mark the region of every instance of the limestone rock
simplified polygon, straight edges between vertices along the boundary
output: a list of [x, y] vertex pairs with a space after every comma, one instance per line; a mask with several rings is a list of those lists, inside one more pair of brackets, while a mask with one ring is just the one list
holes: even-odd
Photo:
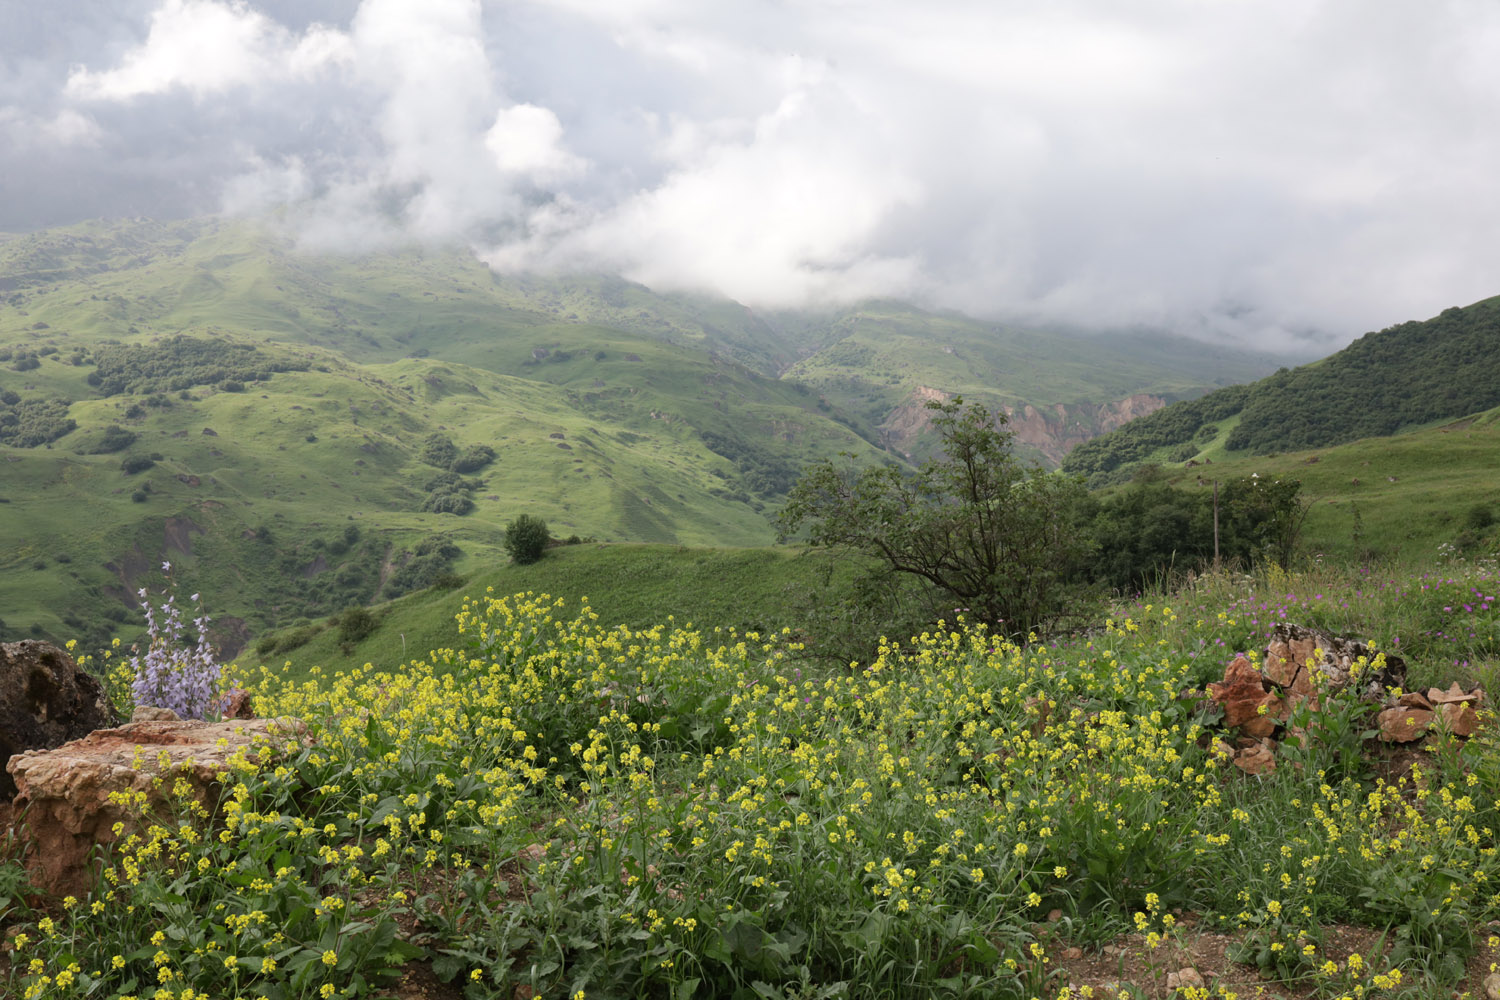
[[[1336, 636], [1323, 630], [1281, 621], [1273, 627], [1267, 648], [1266, 676], [1280, 687], [1306, 694], [1317, 688], [1334, 693], [1355, 684], [1361, 697], [1376, 700], [1383, 700], [1386, 688], [1400, 686], [1405, 682], [1406, 662], [1396, 654], [1380, 653], [1362, 641]], [[1309, 670], [1321, 674], [1314, 686]], [[1383, 666], [1376, 668], [1377, 655], [1383, 656]], [[1321, 659], [1314, 655], [1321, 650]]]
[[1258, 741], [1252, 745], [1238, 750], [1233, 761], [1236, 767], [1250, 775], [1258, 775], [1273, 772], [1276, 768], [1274, 753], [1270, 744], [1265, 741]]
[[1487, 1000], [1500, 1000], [1500, 973], [1491, 973], [1483, 980], [1483, 986]]
[[3, 769], [12, 756], [28, 750], [49, 749], [119, 721], [98, 680], [78, 667], [66, 652], [49, 643], [36, 640], [25, 641], [0, 644], [0, 801], [8, 801], [17, 793], [15, 784]]
[[1166, 984], [1168, 990], [1201, 990], [1207, 988], [1202, 976], [1195, 968], [1187, 967], [1176, 972], [1168, 974]]
[[1478, 714], [1470, 703], [1445, 702], [1438, 707], [1445, 726], [1452, 735], [1460, 737], [1468, 737], [1478, 728], [1479, 722]]
[[1469, 702], [1477, 702], [1482, 700], [1482, 691], [1477, 688], [1471, 692], [1464, 692], [1455, 680], [1446, 691], [1434, 687], [1429, 689], [1427, 693], [1427, 699], [1435, 705], [1440, 704], [1451, 704]]
[[136, 706], [131, 719], [131, 723], [155, 721], [180, 721], [180, 717], [172, 709], [152, 706]]
[[[95, 845], [114, 841], [113, 825], [121, 822], [124, 836], [141, 829], [152, 816], [171, 816], [175, 805], [166, 798], [180, 776], [192, 798], [212, 812], [217, 809], [222, 788], [221, 779], [235, 751], [268, 742], [278, 747], [305, 734], [307, 728], [297, 719], [236, 721], [137, 721], [115, 729], [103, 729], [52, 750], [27, 752], [11, 758], [8, 767], [18, 789], [16, 810], [27, 809], [28, 861], [34, 883], [50, 893], [82, 895], [94, 881], [90, 858]], [[140, 813], [110, 802], [112, 792], [145, 793], [146, 808]], [[171, 775], [157, 787], [154, 778]]]
[[1387, 742], [1412, 742], [1424, 737], [1435, 715], [1434, 711], [1405, 707], [1385, 709], [1377, 717], [1377, 724], [1380, 730], [1380, 740]]

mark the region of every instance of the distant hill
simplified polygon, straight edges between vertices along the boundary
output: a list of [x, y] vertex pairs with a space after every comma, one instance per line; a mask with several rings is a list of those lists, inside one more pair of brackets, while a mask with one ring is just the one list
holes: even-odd
[[501, 277], [466, 253], [414, 249], [352, 256], [300, 253], [277, 231], [235, 220], [95, 222], [0, 239], [0, 635], [99, 638], [120, 623], [139, 621], [135, 591], [162, 585], [162, 562], [185, 587], [205, 594], [228, 648], [302, 620], [401, 595], [503, 560], [502, 527], [520, 512], [544, 517], [558, 536], [683, 545], [755, 546], [773, 541], [772, 516], [807, 462], [848, 451], [857, 463], [900, 462], [923, 451], [928, 398], [960, 393], [1008, 406], [1022, 442], [1053, 462], [1070, 444], [1178, 396], [1196, 396], [1221, 381], [1270, 370], [1273, 362], [1147, 338], [1067, 339], [884, 302], [822, 314], [766, 314], [709, 296], [663, 295], [614, 277]]
[[1230, 455], [1317, 448], [1396, 433], [1473, 414], [1500, 405], [1500, 296], [1462, 308], [1451, 308], [1426, 321], [1405, 323], [1365, 336], [1320, 362], [1278, 372], [1251, 384], [1224, 388], [1194, 400], [1176, 403], [1079, 446], [1063, 460], [1063, 470], [1088, 476], [1095, 484], [1118, 479], [1141, 462], [1200, 462]]
[[922, 408], [927, 399], [958, 394], [1006, 411], [1019, 443], [1050, 467], [1080, 443], [1176, 400], [1195, 397], [1214, 388], [1245, 381], [1274, 370], [1283, 361], [1270, 355], [1235, 350], [1154, 332], [1122, 331], [1093, 335], [982, 322], [956, 313], [925, 311], [902, 302], [872, 302], [830, 314], [799, 314], [773, 317], [773, 326], [797, 330], [805, 342], [823, 345], [786, 371], [786, 376], [814, 386], [833, 402], [880, 429], [884, 443], [911, 457], [925, 457], [931, 445]]

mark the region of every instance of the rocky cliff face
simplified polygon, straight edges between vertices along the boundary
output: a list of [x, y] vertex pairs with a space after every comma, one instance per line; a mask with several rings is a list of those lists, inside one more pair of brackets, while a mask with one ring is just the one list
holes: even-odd
[[[1147, 394], [1136, 394], [1108, 403], [1058, 403], [1039, 407], [1028, 404], [1019, 407], [1003, 406], [1017, 443], [1040, 454], [1047, 465], [1055, 467], [1073, 447], [1165, 406], [1167, 401], [1163, 397]], [[886, 444], [909, 457], [920, 457], [930, 430], [932, 412], [925, 407], [928, 401], [950, 399], [952, 394], [920, 385], [903, 403], [892, 410], [881, 426]]]
[[1043, 454], [1050, 465], [1056, 466], [1072, 448], [1096, 436], [1116, 429], [1128, 421], [1155, 411], [1166, 405], [1165, 398], [1147, 394], [1135, 394], [1113, 402], [1101, 404], [1086, 403], [1056, 404], [1041, 408], [1029, 405], [1019, 408], [1005, 408], [1018, 442], [1032, 446]]

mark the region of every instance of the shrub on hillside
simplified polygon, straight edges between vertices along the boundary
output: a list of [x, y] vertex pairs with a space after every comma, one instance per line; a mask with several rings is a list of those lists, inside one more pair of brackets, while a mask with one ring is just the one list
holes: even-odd
[[21, 448], [30, 448], [49, 443], [73, 431], [77, 426], [75, 421], [67, 416], [69, 403], [62, 399], [23, 399], [13, 392], [7, 391], [0, 399], [0, 444]]
[[338, 618], [339, 636], [341, 643], [352, 644], [361, 641], [374, 632], [378, 625], [378, 619], [368, 608], [361, 606], [352, 606], [345, 609]]
[[422, 508], [424, 512], [446, 513], [462, 516], [471, 512], [475, 505], [471, 497], [465, 493], [457, 492], [435, 492], [429, 495]]
[[528, 565], [536, 562], [541, 558], [550, 539], [550, 534], [545, 521], [527, 514], [522, 514], [512, 521], [506, 526], [505, 547], [514, 562], [523, 565]]
[[433, 433], [424, 441], [420, 455], [421, 460], [425, 463], [441, 469], [447, 469], [459, 455], [456, 445], [451, 440], [441, 433]]
[[88, 454], [106, 454], [121, 451], [133, 444], [138, 437], [135, 433], [117, 425], [110, 425], [105, 430], [101, 438], [83, 453]]
[[493, 461], [496, 456], [494, 449], [486, 445], [473, 445], [466, 449], [451, 461], [449, 468], [453, 473], [467, 473], [476, 471]]
[[157, 463], [150, 457], [143, 455], [132, 455], [122, 460], [120, 467], [124, 474], [131, 475], [150, 469]]

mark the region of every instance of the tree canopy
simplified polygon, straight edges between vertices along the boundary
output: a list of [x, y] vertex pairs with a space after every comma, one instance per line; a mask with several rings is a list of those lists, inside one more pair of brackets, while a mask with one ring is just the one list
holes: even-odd
[[891, 465], [855, 471], [826, 460], [812, 467], [792, 489], [779, 520], [784, 537], [806, 527], [811, 545], [842, 547], [874, 556], [894, 572], [922, 579], [954, 608], [1007, 634], [1022, 636], [1053, 621], [1067, 609], [1077, 567], [1089, 549], [1085, 533], [1075, 530], [1083, 489], [1079, 481], [1021, 464], [1013, 454], [1005, 414], [957, 399], [928, 403], [941, 444], [940, 454], [912, 473]]

